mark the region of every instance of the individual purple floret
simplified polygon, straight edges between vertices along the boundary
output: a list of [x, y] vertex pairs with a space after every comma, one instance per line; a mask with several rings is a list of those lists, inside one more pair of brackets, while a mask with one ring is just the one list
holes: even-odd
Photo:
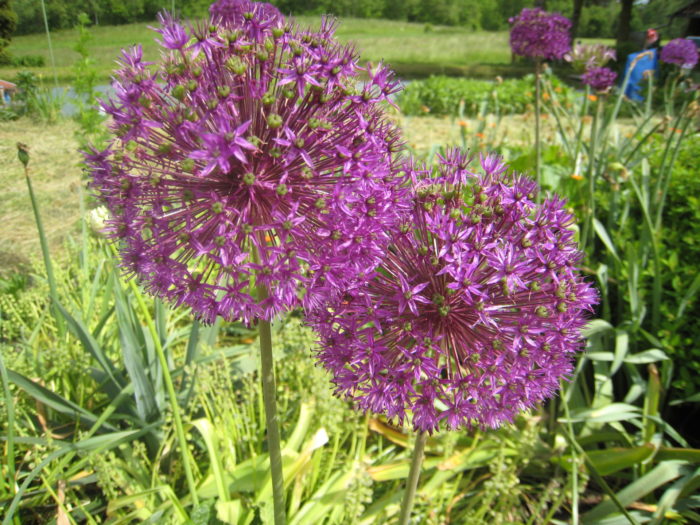
[[676, 38], [664, 46], [661, 51], [660, 58], [663, 62], [676, 65], [682, 68], [690, 69], [694, 68], [698, 61], [698, 51], [695, 43], [688, 39], [682, 38]]
[[510, 38], [511, 50], [517, 55], [531, 58], [549, 60], [563, 58], [566, 53], [570, 51], [570, 35], [571, 21], [558, 13], [548, 13], [539, 8], [525, 8], [515, 17], [508, 20], [511, 25]]
[[258, 19], [263, 22], [276, 22], [283, 21], [283, 17], [278, 8], [269, 3], [263, 2], [256, 2], [249, 0], [218, 0], [210, 6], [209, 11], [212, 18], [220, 19], [226, 22], [237, 23], [239, 24], [243, 22], [246, 16]]
[[204, 322], [212, 322], [218, 315], [228, 320], [270, 319], [280, 312], [300, 304], [310, 306], [319, 290], [326, 295], [370, 273], [379, 262], [406, 208], [400, 164], [392, 157], [401, 147], [397, 128], [385, 119], [381, 106], [400, 86], [385, 67], [359, 69], [355, 50], [334, 40], [334, 23], [326, 18], [319, 31], [301, 30], [280, 17], [269, 17], [263, 4], [246, 3], [251, 9], [235, 20], [218, 14], [189, 30], [167, 15], [162, 15], [161, 42], [166, 50], [155, 64], [144, 62], [140, 46], [122, 53], [121, 68], [114, 74], [115, 99], [102, 105], [111, 118], [112, 141], [107, 149], [86, 154], [93, 187], [111, 213], [107, 229], [118, 245], [125, 271], [139, 280], [148, 291], [176, 305], [188, 305]]
[[581, 80], [583, 84], [588, 85], [595, 91], [606, 92], [613, 86], [617, 77], [617, 73], [606, 67], [590, 68], [582, 75]]
[[598, 298], [594, 289], [579, 276], [576, 266], [581, 257], [574, 239], [573, 216], [564, 209], [564, 201], [553, 196], [536, 205], [537, 185], [530, 178], [513, 174], [497, 156], [482, 157], [477, 168], [460, 150], [452, 150], [432, 171], [408, 167], [416, 191], [411, 223], [405, 223], [371, 281], [349, 290], [343, 297], [333, 297], [308, 317], [319, 338], [318, 360], [332, 373], [337, 394], [353, 400], [361, 410], [381, 413], [400, 424], [408, 418], [415, 429], [430, 432], [443, 428], [495, 427], [555, 393], [561, 379], [572, 371], [572, 356], [583, 346], [580, 330]]

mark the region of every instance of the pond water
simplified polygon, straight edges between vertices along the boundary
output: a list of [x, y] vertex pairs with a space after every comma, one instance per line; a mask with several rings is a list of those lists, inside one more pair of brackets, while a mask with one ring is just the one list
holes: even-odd
[[[78, 96], [72, 87], [54, 87], [52, 90], [52, 96], [64, 99], [63, 107], [61, 112], [64, 117], [71, 117], [76, 114], [78, 109], [76, 103]], [[114, 94], [114, 88], [110, 85], [105, 84], [103, 85], [99, 85], [95, 88], [98, 93], [100, 98], [107, 98]]]

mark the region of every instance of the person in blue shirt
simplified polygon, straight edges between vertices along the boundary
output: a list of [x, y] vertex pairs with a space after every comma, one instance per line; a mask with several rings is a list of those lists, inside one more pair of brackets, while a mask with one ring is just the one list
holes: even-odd
[[644, 100], [642, 93], [644, 82], [648, 77], [648, 75], [654, 75], [658, 69], [659, 51], [659, 36], [657, 31], [653, 29], [648, 29], [646, 34], [645, 45], [645, 49], [639, 52], [628, 54], [623, 81], [628, 75], [629, 77], [625, 90], [625, 96], [632, 100], [640, 102]]

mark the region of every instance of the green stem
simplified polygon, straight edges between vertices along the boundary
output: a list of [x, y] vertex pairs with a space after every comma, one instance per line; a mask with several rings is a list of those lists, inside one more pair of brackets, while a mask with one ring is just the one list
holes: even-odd
[[9, 384], [9, 380], [2, 356], [0, 352], [0, 374], [5, 395], [5, 403], [7, 410], [7, 421], [8, 427], [6, 439], [7, 445], [6, 461], [8, 478], [7, 483], [10, 496], [14, 496], [16, 479], [14, 443], [15, 435], [15, 416], [13, 399]]
[[[660, 173], [658, 178], [660, 184], [657, 184], [657, 193], [656, 197], [658, 200], [656, 210], [656, 215], [655, 226], [658, 235], [662, 226], [663, 212], [673, 172], [673, 168], [677, 159], [680, 149], [687, 132], [689, 126], [694, 119], [688, 116], [680, 129], [681, 131], [671, 155], [670, 163], [666, 167], [664, 161], [664, 172]], [[672, 143], [672, 139], [669, 139], [668, 143]]]
[[57, 287], [52, 265], [48, 244], [40, 213], [28, 168], [25, 164], [24, 171], [32, 208], [38, 232], [41, 249], [49, 287], [49, 292], [51, 300], [51, 308], [54, 318], [56, 319], [59, 335], [62, 338], [64, 331], [63, 319], [57, 309], [56, 304], [58, 300]]
[[42, 11], [46, 34], [50, 58], [52, 66], [54, 81], [55, 85], [58, 86], [57, 72], [56, 67], [55, 59], [53, 51], [48, 21], [45, 4], [45, 0], [41, 0]]
[[587, 251], [587, 244], [592, 233], [593, 221], [595, 218], [595, 203], [596, 161], [596, 156], [599, 137], [599, 132], [598, 127], [601, 115], [602, 105], [601, 99], [599, 98], [594, 112], [593, 119], [591, 126], [588, 164], [586, 172], [586, 178], [588, 182], [588, 188], [587, 219], [584, 224], [580, 244], [581, 248], [586, 251], [588, 257], [592, 259], [593, 255], [593, 244]]
[[154, 322], [142, 295], [138, 289], [135, 280], [132, 279], [129, 283], [150, 332], [162, 371], [174, 420], [176, 433], [179, 444], [189, 492], [194, 506], [198, 505], [199, 501], [190, 462], [189, 451], [182, 421], [180, 410], [169, 368], [168, 362], [163, 349], [160, 336], [158, 333]]
[[[260, 319], [259, 324], [259, 332], [261, 356], [261, 375], [267, 430], [267, 437], [273, 493], [274, 518], [275, 525], [284, 525], [286, 521], [285, 500], [280, 435], [276, 402], [276, 391], [270, 322]], [[258, 285], [258, 301], [263, 302], [268, 296], [267, 288], [263, 285]]]
[[541, 73], [541, 60], [536, 58], [535, 69], [535, 139], [536, 161], [535, 169], [536, 173], [536, 180], [540, 189], [540, 193], [538, 193], [538, 202], [540, 202], [541, 198], [540, 194], [542, 185], [541, 182], [541, 154], [540, 131], [540, 111], [541, 89], [541, 81], [540, 77]]
[[412, 461], [408, 477], [406, 483], [406, 487], [400, 513], [399, 525], [408, 525], [414, 501], [424, 455], [424, 450], [427, 439], [427, 432], [422, 431], [418, 433], [414, 447]]
[[[578, 525], [579, 521], [579, 516], [578, 477], [578, 460], [576, 448], [571, 447], [572, 471], [572, 516], [571, 525]], [[570, 436], [574, 436], [573, 426], [570, 417], [568, 402], [566, 395], [562, 395], [561, 398], [565, 416], [567, 420], [567, 429]], [[562, 392], [564, 391], [563, 384], [560, 383], [560, 388]], [[556, 419], [556, 414], [554, 416]]]

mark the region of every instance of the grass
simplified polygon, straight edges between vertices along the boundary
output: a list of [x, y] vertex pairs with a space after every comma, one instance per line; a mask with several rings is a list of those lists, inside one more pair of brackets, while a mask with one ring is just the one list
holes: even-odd
[[[405, 78], [426, 76], [438, 73], [479, 77], [519, 75], [530, 70], [529, 66], [512, 64], [507, 32], [476, 32], [462, 27], [430, 26], [429, 30], [424, 24], [382, 20], [347, 18], [340, 23], [337, 34], [341, 42], [355, 42], [363, 60], [374, 61], [382, 60], [391, 64], [400, 76]], [[146, 59], [156, 58], [159, 47], [155, 41], [157, 34], [147, 27], [154, 23], [137, 23], [119, 26], [97, 26], [90, 29], [94, 37], [90, 47], [102, 81], [107, 82], [120, 49], [141, 42]], [[53, 77], [46, 36], [42, 33], [14, 37], [9, 50], [14, 56], [39, 55], [45, 57], [47, 66], [40, 68], [0, 68], [0, 78], [12, 79], [20, 69], [31, 70], [49, 80]], [[64, 30], [51, 33], [56, 65], [56, 75], [60, 83], [69, 83], [73, 77], [71, 67], [79, 55], [72, 49], [77, 37], [77, 30]], [[318, 17], [298, 17], [301, 25], [318, 24]]]
[[79, 217], [79, 206], [80, 170], [77, 166], [77, 144], [73, 138], [74, 124], [66, 121], [53, 126], [33, 122], [27, 118], [11, 122], [0, 122], [0, 164], [5, 167], [0, 172], [0, 180], [3, 190], [0, 194], [0, 220], [4, 231], [0, 238], [0, 272], [17, 268], [25, 264], [32, 258], [41, 256], [39, 243], [22, 167], [17, 158], [16, 142], [21, 142], [29, 146], [31, 158], [29, 165], [30, 173], [39, 204], [51, 251], [57, 253], [68, 235], [76, 230]]

